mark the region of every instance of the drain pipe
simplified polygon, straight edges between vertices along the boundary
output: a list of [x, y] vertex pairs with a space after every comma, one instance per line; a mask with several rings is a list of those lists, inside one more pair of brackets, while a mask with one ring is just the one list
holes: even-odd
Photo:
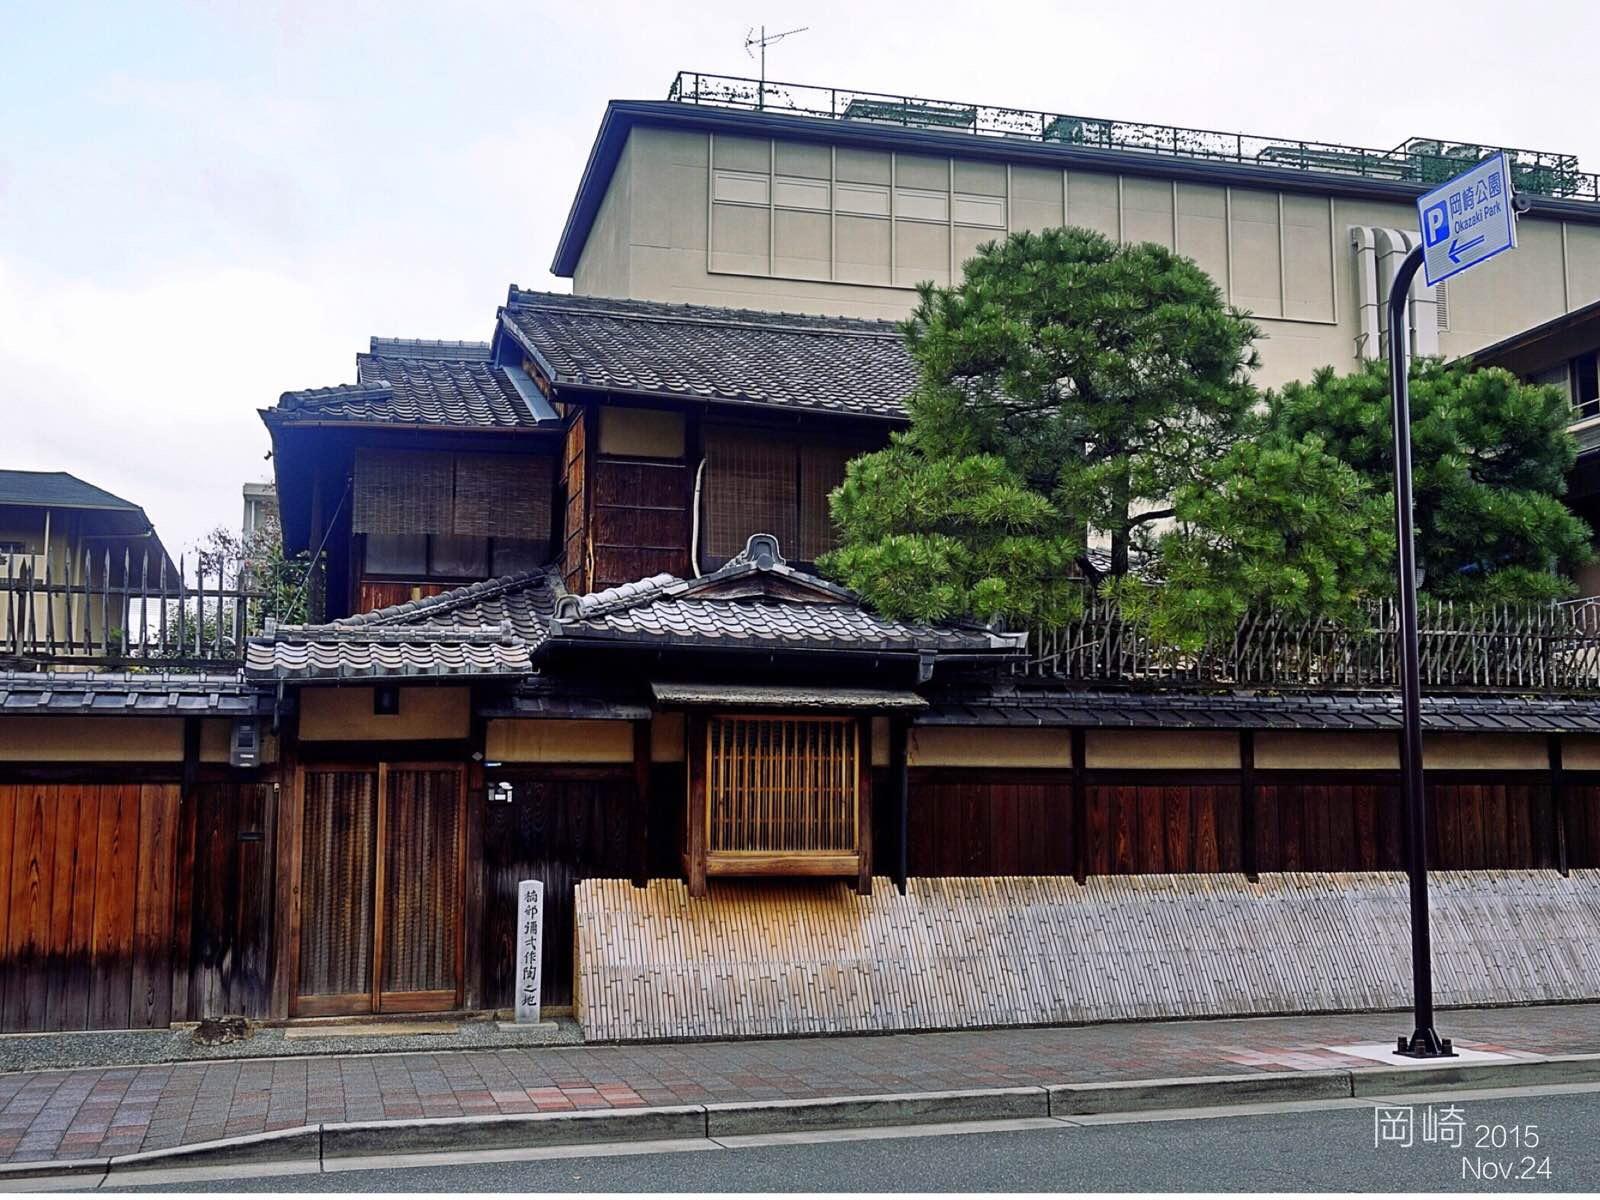
[[1356, 340], [1356, 357], [1360, 360], [1376, 360], [1380, 353], [1380, 333], [1375, 241], [1371, 227], [1352, 226], [1350, 232], [1355, 261], [1358, 322], [1358, 332]]
[[702, 574], [700, 567], [700, 538], [702, 486], [706, 460], [703, 455], [696, 469], [693, 491], [693, 501], [691, 543], [691, 570], [695, 578], [700, 578]]

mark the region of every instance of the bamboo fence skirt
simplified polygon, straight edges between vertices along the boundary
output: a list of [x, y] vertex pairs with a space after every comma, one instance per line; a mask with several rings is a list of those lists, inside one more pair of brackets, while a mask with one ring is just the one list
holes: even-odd
[[[577, 1014], [591, 1040], [754, 1036], [1398, 1008], [1411, 1003], [1406, 878], [1398, 873], [1264, 875], [1259, 883], [1218, 875], [1123, 876], [1075, 884], [1069, 877], [915, 879], [904, 897], [885, 879], [866, 897], [837, 882], [713, 882], [708, 898], [692, 901], [680, 880], [656, 880], [643, 890], [619, 880], [587, 880], [577, 888]], [[1436, 995], [1442, 1005], [1600, 999], [1600, 870], [1562, 876], [1550, 871], [1442, 872], [1431, 875]]]

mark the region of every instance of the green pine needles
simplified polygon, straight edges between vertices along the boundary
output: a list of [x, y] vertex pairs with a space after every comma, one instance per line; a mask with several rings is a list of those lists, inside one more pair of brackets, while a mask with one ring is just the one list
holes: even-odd
[[[1068, 228], [1018, 234], [981, 247], [956, 288], [925, 286], [904, 331], [922, 378], [908, 404], [911, 423], [886, 449], [854, 460], [831, 502], [842, 543], [822, 565], [888, 615], [926, 620], [964, 616], [1057, 627], [1080, 612], [1088, 588], [1099, 589], [1164, 645], [1191, 650], [1231, 631], [1255, 607], [1305, 619], [1349, 617], [1364, 599], [1388, 594], [1394, 549], [1387, 379], [1380, 363], [1341, 378], [1329, 371], [1265, 396], [1251, 383], [1260, 328], [1227, 304], [1210, 278], [1191, 261], [1154, 244], [1119, 245], [1092, 231]], [[1521, 384], [1513, 375], [1422, 361], [1415, 366], [1413, 390], [1419, 551], [1429, 595], [1464, 600], [1545, 599], [1570, 591], [1565, 575], [1588, 557], [1589, 531], [1558, 499], [1574, 453], [1560, 390]]]

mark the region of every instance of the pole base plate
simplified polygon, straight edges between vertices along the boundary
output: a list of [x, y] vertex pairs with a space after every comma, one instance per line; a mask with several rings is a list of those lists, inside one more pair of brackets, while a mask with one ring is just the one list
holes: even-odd
[[1431, 1059], [1457, 1056], [1453, 1048], [1451, 1039], [1441, 1038], [1432, 1027], [1418, 1027], [1409, 1038], [1401, 1037], [1397, 1039], [1396, 1055], [1416, 1059]]

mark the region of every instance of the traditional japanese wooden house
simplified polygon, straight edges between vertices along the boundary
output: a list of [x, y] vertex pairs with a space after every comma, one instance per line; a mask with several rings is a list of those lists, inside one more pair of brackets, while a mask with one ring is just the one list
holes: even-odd
[[[1401, 864], [1393, 611], [1377, 604], [1366, 627], [1333, 630], [1251, 618], [1229, 644], [1189, 658], [1163, 655], [1096, 603], [1071, 627], [1043, 632], [887, 620], [815, 569], [835, 537], [826, 502], [849, 460], [898, 429], [917, 374], [894, 322], [820, 312], [903, 313], [912, 283], [977, 237], [1083, 215], [1075, 206], [1114, 196], [1118, 230], [1153, 216], [1151, 179], [1164, 177], [1170, 240], [1200, 235], [1213, 197], [1238, 299], [1271, 262], [1283, 346], [1301, 325], [1365, 319], [1333, 265], [1334, 203], [1376, 222], [1424, 183], [1098, 147], [1042, 133], [1031, 140], [889, 126], [865, 108], [828, 117], [711, 110], [697, 87], [693, 102], [612, 107], [556, 256], [577, 295], [510, 289], [482, 343], [372, 339], [350, 383], [286, 393], [266, 411], [286, 550], [312, 554], [323, 579], [313, 623], [258, 625], [247, 586], [188, 592], [178, 658], [209, 658], [210, 671], [166, 675], [167, 640], [98, 647], [92, 672], [40, 672], [40, 657], [14, 644], [0, 682], [0, 1030], [151, 1025], [232, 1012], [265, 1019], [499, 1009], [512, 1003], [517, 881], [547, 885], [544, 1000], [566, 1005], [579, 975], [576, 907], [680, 882], [688, 907], [773, 884], [890, 900], [918, 882], [1043, 876], [1072, 889], [1112, 877], [1266, 878], [1390, 870]], [[1424, 617], [1432, 860], [1439, 868], [1565, 874], [1600, 866], [1600, 620], [1586, 604]], [[1545, 218], [1588, 225], [1600, 211], [1569, 197], [1545, 204]], [[660, 902], [651, 921], [694, 911]]]

